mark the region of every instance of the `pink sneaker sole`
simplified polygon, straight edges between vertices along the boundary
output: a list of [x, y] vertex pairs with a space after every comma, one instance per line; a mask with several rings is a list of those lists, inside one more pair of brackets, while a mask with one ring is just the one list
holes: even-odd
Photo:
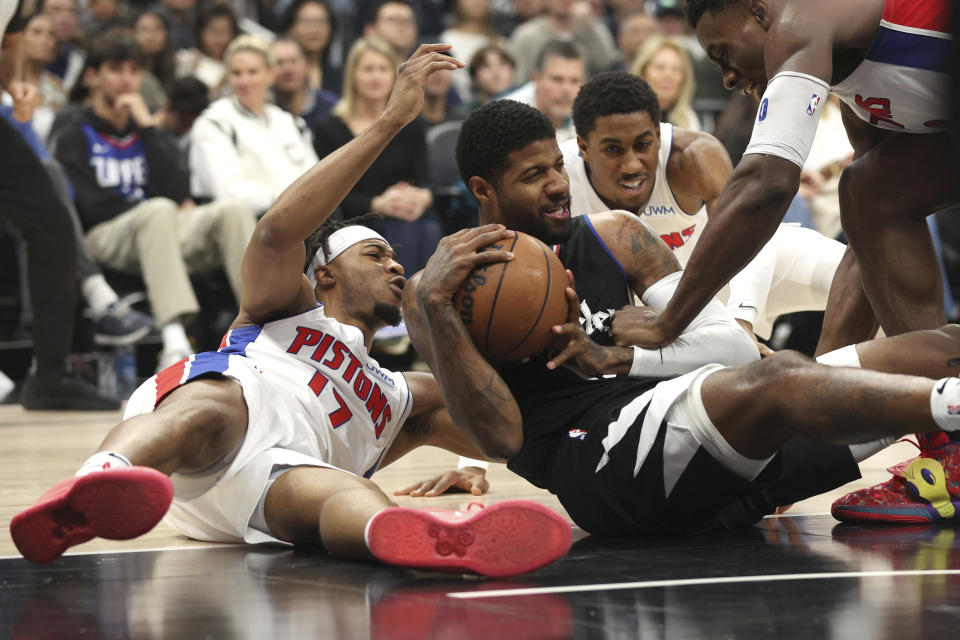
[[376, 514], [369, 529], [369, 548], [377, 558], [388, 564], [453, 571], [463, 571], [498, 577], [516, 575], [537, 569], [563, 556], [570, 548], [572, 536], [570, 525], [549, 508], [529, 501], [513, 500], [495, 504], [458, 519], [432, 515], [431, 511], [409, 508], [391, 508]]
[[167, 475], [146, 467], [134, 467], [97, 472], [65, 480], [46, 493], [36, 504], [15, 516], [10, 525], [11, 535], [18, 549], [27, 560], [39, 564], [51, 562], [61, 555], [70, 547], [97, 537], [112, 539], [130, 539], [147, 533], [163, 518], [173, 498], [173, 487]]

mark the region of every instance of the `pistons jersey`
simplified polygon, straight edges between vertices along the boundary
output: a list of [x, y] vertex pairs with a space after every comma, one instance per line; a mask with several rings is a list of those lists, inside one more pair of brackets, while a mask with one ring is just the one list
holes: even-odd
[[[674, 132], [672, 124], [660, 123], [660, 145], [657, 169], [654, 178], [654, 185], [649, 199], [636, 214], [671, 248], [681, 265], [685, 266], [707, 222], [707, 212], [705, 204], [692, 214], [684, 211], [676, 201], [667, 180], [667, 166], [671, 152]], [[571, 214], [577, 216], [607, 211], [611, 208], [603, 202], [591, 183], [576, 139], [565, 142], [560, 146], [570, 183]]]
[[291, 413], [306, 421], [316, 437], [316, 443], [309, 443], [305, 451], [339, 468], [368, 477], [373, 473], [411, 411], [412, 397], [403, 374], [384, 369], [367, 353], [361, 330], [325, 315], [323, 305], [297, 315], [266, 323], [233, 329], [226, 334], [218, 351], [195, 354], [156, 375], [155, 405], [176, 388], [194, 379], [217, 374], [230, 377], [232, 367], [252, 368], [264, 383], [259, 386], [259, 401], [271, 403], [291, 403], [295, 405]]
[[876, 36], [864, 59], [849, 76], [831, 88], [861, 119], [876, 127], [888, 130], [915, 133], [927, 133], [945, 130], [950, 127], [950, 71], [952, 38], [949, 32], [950, 0], [886, 0]]
[[[662, 378], [634, 378], [622, 376], [591, 377], [568, 363], [552, 371], [545, 367], [551, 353], [546, 351], [518, 363], [507, 363], [500, 366], [500, 374], [516, 399], [522, 415], [524, 436], [521, 451], [508, 461], [508, 468], [539, 487], [552, 489], [553, 449], [564, 434], [588, 434], [592, 428], [604, 427], [617, 418], [622, 407], [660, 382]], [[613, 316], [616, 310], [632, 303], [633, 296], [623, 267], [613, 256], [594, 228], [588, 215], [572, 219], [572, 236], [555, 249], [565, 268], [573, 272], [577, 295], [581, 301], [579, 322], [589, 337], [598, 344], [608, 346], [613, 343], [611, 331]]]

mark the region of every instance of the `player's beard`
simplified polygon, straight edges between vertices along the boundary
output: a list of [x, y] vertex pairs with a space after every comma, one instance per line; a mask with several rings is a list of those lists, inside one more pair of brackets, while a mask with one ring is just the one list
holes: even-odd
[[381, 302], [375, 302], [373, 310], [373, 315], [390, 326], [398, 326], [402, 318], [401, 310], [399, 307]]

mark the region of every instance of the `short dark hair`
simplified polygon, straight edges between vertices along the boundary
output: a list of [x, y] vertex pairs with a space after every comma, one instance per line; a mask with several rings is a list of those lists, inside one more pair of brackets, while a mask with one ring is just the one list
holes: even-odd
[[567, 59], [583, 60], [584, 56], [581, 51], [574, 43], [564, 40], [555, 39], [547, 41], [539, 51], [535, 59], [534, 69], [539, 72], [542, 72], [548, 59], [556, 57]]
[[86, 60], [85, 68], [99, 69], [105, 62], [133, 62], [142, 67], [146, 67], [146, 57], [136, 40], [126, 29], [110, 29], [97, 37], [91, 44]]
[[381, 221], [385, 218], [381, 214], [373, 213], [369, 213], [345, 220], [330, 218], [319, 227], [305, 240], [306, 256], [303, 269], [304, 273], [309, 275], [309, 271], [312, 260], [318, 250], [323, 250], [325, 262], [329, 261], [330, 250], [328, 242], [331, 235], [341, 229], [356, 225], [368, 225], [373, 222]]
[[195, 117], [205, 110], [210, 103], [209, 94], [209, 89], [203, 82], [192, 76], [174, 79], [168, 88], [168, 97], [169, 107], [171, 111]]
[[460, 176], [466, 184], [472, 176], [478, 176], [492, 183], [498, 180], [507, 166], [507, 158], [510, 153], [520, 150], [534, 142], [555, 137], [556, 133], [553, 124], [544, 114], [532, 107], [513, 100], [496, 100], [475, 109], [462, 125], [456, 145], [455, 156]]
[[724, 10], [728, 7], [742, 2], [744, 0], [684, 0], [683, 5], [683, 10], [687, 17], [689, 24], [695, 29], [699, 21], [705, 12], [709, 12], [714, 15]]
[[646, 110], [654, 124], [660, 121], [660, 110], [657, 95], [645, 80], [632, 74], [621, 71], [609, 71], [599, 73], [582, 86], [574, 102], [573, 109], [573, 119], [576, 131], [579, 136], [586, 137], [594, 128], [598, 117], [614, 114], [623, 114]]

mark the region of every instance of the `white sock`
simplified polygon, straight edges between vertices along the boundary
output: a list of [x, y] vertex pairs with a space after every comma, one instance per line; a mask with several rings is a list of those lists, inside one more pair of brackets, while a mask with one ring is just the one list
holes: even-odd
[[820, 364], [837, 367], [846, 367], [861, 368], [859, 357], [856, 349], [856, 345], [848, 345], [848, 346], [823, 354], [815, 359]]
[[107, 282], [102, 274], [97, 274], [84, 279], [81, 285], [81, 291], [85, 301], [93, 313], [95, 318], [100, 318], [106, 313], [109, 306], [120, 299], [116, 293]]
[[853, 457], [857, 463], [861, 462], [895, 443], [899, 438], [890, 436], [870, 442], [849, 445], [850, 450]]
[[953, 431], [960, 430], [960, 378], [948, 377], [937, 381], [931, 393], [930, 404], [932, 417], [938, 426], [945, 431]]
[[186, 354], [194, 352], [190, 343], [183, 325], [177, 321], [172, 321], [162, 327], [161, 331], [164, 350]]
[[76, 477], [84, 476], [90, 473], [111, 469], [115, 469], [133, 466], [129, 459], [119, 453], [103, 451], [105, 452], [99, 452], [90, 457], [75, 474]]

